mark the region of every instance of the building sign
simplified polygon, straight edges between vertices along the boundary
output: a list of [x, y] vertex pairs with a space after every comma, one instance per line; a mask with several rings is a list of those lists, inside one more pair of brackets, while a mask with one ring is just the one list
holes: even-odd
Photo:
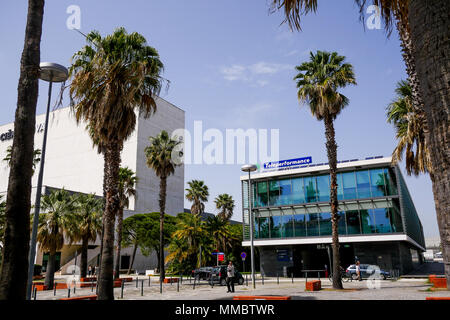
[[[14, 136], [14, 131], [10, 129], [7, 132], [0, 134], [0, 141], [2, 142], [10, 140], [12, 140]], [[44, 124], [41, 123], [41, 124], [36, 125], [36, 133], [40, 133], [44, 131]]]
[[304, 158], [299, 158], [286, 160], [271, 162], [264, 163], [264, 169], [278, 169], [292, 167], [308, 164], [312, 163], [312, 157], [302, 157]]
[[277, 249], [277, 261], [290, 261], [290, 255], [288, 250], [286, 249]]

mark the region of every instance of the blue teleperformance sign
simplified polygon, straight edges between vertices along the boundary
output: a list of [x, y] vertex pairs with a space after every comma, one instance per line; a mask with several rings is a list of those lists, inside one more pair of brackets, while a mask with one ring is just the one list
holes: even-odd
[[303, 165], [312, 163], [312, 157], [302, 157], [304, 158], [299, 158], [286, 160], [271, 162], [264, 163], [264, 169], [278, 169]]

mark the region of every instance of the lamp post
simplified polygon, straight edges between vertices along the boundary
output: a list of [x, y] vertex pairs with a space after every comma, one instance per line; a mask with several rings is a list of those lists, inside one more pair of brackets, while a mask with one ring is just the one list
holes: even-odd
[[246, 172], [248, 172], [248, 185], [249, 193], [248, 191], [249, 197], [249, 209], [250, 231], [251, 253], [250, 259], [251, 257], [251, 271], [253, 287], [255, 290], [256, 286], [255, 274], [254, 255], [254, 244], [253, 225], [252, 204], [252, 198], [251, 177], [251, 172], [253, 172], [257, 170], [257, 166], [253, 164], [248, 164], [241, 167], [241, 171]]
[[51, 99], [52, 87], [52, 83], [64, 82], [68, 77], [68, 70], [63, 66], [55, 63], [43, 62], [40, 65], [40, 72], [39, 79], [49, 82], [48, 99], [45, 122], [44, 133], [39, 173], [36, 194], [32, 231], [30, 249], [28, 262], [29, 262], [27, 290], [27, 300], [31, 299], [32, 280], [34, 272], [34, 264], [36, 252], [36, 243], [38, 223], [40, 208], [41, 193], [44, 169], [44, 168], [48, 128], [49, 112]]

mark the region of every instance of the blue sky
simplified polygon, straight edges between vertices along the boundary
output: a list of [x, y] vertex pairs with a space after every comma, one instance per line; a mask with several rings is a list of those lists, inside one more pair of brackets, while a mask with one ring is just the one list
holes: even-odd
[[[287, 25], [280, 25], [283, 16], [279, 13], [269, 14], [269, 1], [251, 0], [212, 1], [208, 0], [152, 0], [112, 1], [46, 0], [41, 48], [41, 61], [52, 61], [68, 66], [73, 53], [84, 45], [84, 38], [78, 33], [66, 28], [67, 6], [78, 5], [81, 10], [81, 31], [86, 33], [94, 29], [103, 34], [111, 33], [117, 26], [124, 26], [129, 32], [136, 31], [144, 35], [150, 45], [157, 49], [165, 66], [164, 77], [171, 81], [168, 92], [163, 91], [161, 96], [186, 111], [186, 128], [191, 131], [195, 120], [203, 121], [203, 129], [216, 128], [220, 130], [241, 128], [280, 129], [280, 159], [287, 159], [311, 155], [314, 163], [327, 162], [323, 123], [314, 119], [306, 107], [297, 104], [294, 66], [308, 59], [309, 52], [319, 50], [336, 51], [353, 64], [357, 82], [356, 86], [345, 88], [344, 93], [350, 100], [350, 104], [336, 120], [335, 126], [339, 160], [362, 158], [375, 155], [389, 156], [395, 146], [394, 129], [386, 122], [385, 107], [393, 98], [396, 81], [406, 78], [397, 33], [388, 38], [383, 30], [364, 30], [353, 0], [338, 1], [324, 0], [319, 2], [318, 13], [303, 18], [303, 32], [290, 32]], [[1, 123], [13, 122], [17, 98], [17, 88], [27, 9], [27, 1], [3, 2], [0, 17], [0, 32], [2, 43], [0, 58], [2, 106]], [[210, 200], [206, 207], [207, 211], [215, 212], [213, 200], [219, 193], [230, 193], [237, 202], [233, 219], [241, 220], [240, 165], [186, 165], [185, 180], [203, 179], [210, 189]], [[427, 236], [437, 236], [438, 232], [431, 183], [428, 176], [408, 177], [400, 164]], [[44, 113], [47, 84], [41, 82], [37, 113]]]

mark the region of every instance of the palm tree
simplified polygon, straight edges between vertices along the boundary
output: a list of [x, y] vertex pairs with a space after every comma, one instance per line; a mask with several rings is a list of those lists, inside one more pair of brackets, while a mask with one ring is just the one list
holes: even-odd
[[221, 219], [226, 220], [230, 220], [233, 213], [234, 207], [235, 205], [231, 195], [224, 193], [226, 194], [221, 194], [217, 196], [215, 200], [216, 208], [220, 210], [220, 212], [218, 215]]
[[208, 188], [203, 181], [197, 180], [193, 180], [188, 182], [189, 188], [185, 189], [187, 192], [186, 199], [193, 202], [191, 209], [191, 213], [195, 215], [200, 215], [204, 212], [205, 206], [204, 202], [208, 200], [209, 193]]
[[339, 55], [335, 52], [331, 53], [327, 52], [319, 51], [316, 54], [310, 53], [310, 61], [302, 63], [301, 65], [296, 67], [298, 74], [295, 78], [298, 90], [298, 99], [300, 103], [308, 103], [312, 114], [318, 121], [323, 120], [325, 125], [326, 145], [327, 153], [330, 169], [330, 198], [332, 222], [333, 274], [333, 287], [337, 289], [342, 289], [342, 284], [340, 274], [340, 265], [338, 231], [338, 219], [337, 180], [336, 176], [337, 166], [337, 146], [335, 140], [335, 134], [333, 122], [336, 117], [349, 102], [348, 98], [336, 90], [340, 89], [350, 84], [356, 84], [352, 65], [344, 63], [345, 57]]
[[164, 260], [164, 219], [166, 200], [167, 178], [175, 172], [175, 164], [172, 159], [172, 153], [177, 145], [181, 142], [177, 139], [172, 139], [164, 129], [155, 137], [149, 137], [150, 144], [145, 150], [147, 166], [155, 171], [156, 176], [160, 178], [160, 190], [159, 195], [160, 217], [160, 263], [159, 267], [160, 273], [160, 280], [161, 282], [165, 279]]
[[81, 248], [80, 277], [86, 277], [88, 266], [87, 264], [88, 260], [88, 248], [89, 242], [95, 242], [102, 229], [102, 220], [103, 200], [97, 197], [93, 194], [79, 194], [74, 197], [74, 210], [73, 214], [69, 215], [67, 225], [66, 223], [67, 234], [70, 240], [70, 245], [74, 242], [81, 242]]
[[4, 233], [6, 225], [6, 219], [5, 214], [6, 202], [2, 200], [4, 196], [2, 195], [0, 195], [0, 241], [0, 264], [3, 258], [4, 240]]
[[[34, 174], [37, 164], [40, 162], [41, 158], [40, 159], [41, 154], [41, 150], [39, 149], [35, 149], [33, 153], [33, 171], [32, 169], [33, 174]], [[11, 166], [12, 152], [12, 146], [8, 146], [6, 150], [6, 155], [3, 161], [7, 162], [8, 166]]]
[[232, 248], [232, 241], [235, 240], [228, 227], [230, 225], [229, 221], [222, 218], [218, 216], [214, 216], [212, 217], [208, 217], [206, 221], [206, 229], [210, 234], [214, 244], [214, 248], [222, 252], [226, 252], [228, 248]]
[[44, 0], [29, 0], [24, 43], [20, 67], [20, 75], [18, 83], [18, 92], [17, 107], [15, 115], [11, 163], [5, 212], [6, 224], [4, 239], [4, 254], [0, 270], [0, 300], [26, 300], [26, 293], [28, 273], [28, 256], [30, 236], [29, 216], [31, 207], [31, 188], [33, 161], [36, 109], [38, 94], [38, 86], [40, 55], [40, 46], [44, 6]]
[[52, 289], [55, 269], [55, 260], [57, 251], [61, 250], [64, 244], [64, 235], [68, 228], [70, 215], [74, 213], [75, 206], [74, 204], [75, 200], [66, 190], [62, 189], [60, 190], [52, 191], [50, 194], [42, 196], [41, 204], [41, 208], [44, 213], [40, 214], [37, 235], [37, 239], [40, 249], [45, 252], [49, 252], [46, 274], [44, 283], [48, 289]]
[[156, 50], [148, 45], [145, 38], [136, 32], [128, 34], [124, 28], [117, 28], [113, 34], [103, 37], [97, 31], [90, 32], [87, 36], [87, 45], [74, 55], [72, 65], [69, 72], [72, 79], [70, 90], [70, 95], [74, 102], [73, 108], [78, 123], [86, 122], [92, 131], [95, 139], [101, 142], [105, 161], [105, 193], [106, 199], [104, 213], [104, 235], [100, 274], [98, 281], [98, 300], [113, 300], [113, 277], [114, 223], [120, 209], [119, 188], [119, 172], [123, 142], [133, 133], [136, 123], [136, 110], [145, 118], [149, 117], [156, 109], [156, 96], [160, 91], [163, 80], [160, 75], [163, 69], [163, 65]]
[[115, 273], [114, 271], [115, 278], [119, 278], [121, 250], [122, 234], [123, 214], [124, 208], [129, 206], [129, 198], [136, 195], [136, 191], [135, 186], [138, 180], [133, 171], [127, 167], [119, 169], [119, 188], [120, 208], [119, 213], [117, 217], [117, 247], [116, 252]]
[[[450, 234], [450, 222], [448, 209], [450, 205], [450, 183], [449, 138], [450, 90], [448, 60], [448, 53], [450, 49], [447, 32], [450, 28], [450, 21], [443, 12], [450, 12], [450, 2], [446, 0], [425, 1], [421, 0], [398, 1], [384, 0], [372, 0], [373, 4], [378, 5], [387, 30], [389, 29], [395, 19], [402, 43], [402, 49], [408, 75], [408, 80], [412, 88], [413, 102], [414, 107], [425, 110], [425, 139], [431, 155], [431, 167], [440, 169], [430, 175], [433, 191], [438, 224], [441, 238], [448, 239], [446, 235]], [[292, 28], [300, 29], [300, 16], [309, 12], [315, 12], [317, 8], [317, 0], [272, 0], [273, 8], [278, 9], [284, 8], [286, 20]], [[450, 240], [445, 240], [443, 244], [443, 253], [447, 282], [450, 283]], [[367, 0], [356, 0], [362, 16]], [[438, 44], [432, 51], [429, 47], [429, 43]]]
[[398, 82], [396, 90], [397, 97], [387, 108], [387, 121], [395, 126], [396, 136], [398, 143], [392, 154], [393, 163], [398, 163], [402, 158], [403, 153], [406, 149], [405, 155], [406, 163], [406, 170], [409, 175], [413, 174], [417, 176], [420, 173], [432, 173], [430, 153], [425, 140], [424, 125], [425, 117], [422, 110], [414, 108], [412, 101], [412, 94], [411, 87], [407, 81], [402, 80]]

